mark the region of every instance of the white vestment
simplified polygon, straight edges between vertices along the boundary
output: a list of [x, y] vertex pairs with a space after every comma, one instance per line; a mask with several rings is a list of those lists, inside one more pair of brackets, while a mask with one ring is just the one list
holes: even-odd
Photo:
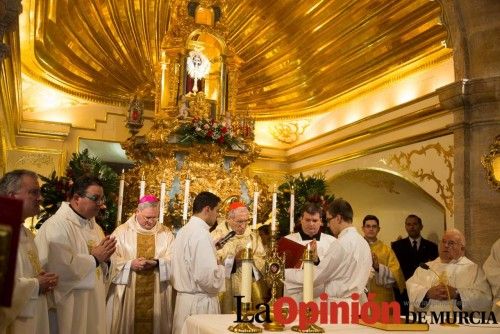
[[[418, 267], [413, 275], [406, 283], [410, 305], [410, 310], [439, 312], [442, 311], [450, 311], [450, 302], [447, 300], [438, 300], [430, 299], [426, 306], [422, 308], [420, 304], [423, 300], [427, 292], [430, 288], [439, 284], [440, 280], [457, 289], [460, 295], [463, 311], [489, 311], [491, 308], [491, 291], [481, 268], [464, 256], [449, 263], [443, 263], [439, 257], [432, 261], [427, 263], [431, 270], [426, 270], [422, 268]], [[452, 300], [454, 311], [459, 311], [456, 298]]]
[[59, 282], [54, 291], [55, 315], [51, 309], [50, 319], [51, 331], [56, 330], [61, 334], [70, 333], [75, 334], [98, 333], [106, 333], [105, 290], [104, 278], [108, 271], [107, 264], [103, 263], [96, 267], [96, 260], [90, 253], [91, 248], [99, 244], [104, 237], [101, 227], [96, 223], [94, 218], [90, 219], [83, 218], [74, 212], [67, 202], [63, 202], [58, 211], [43, 224], [35, 238], [39, 253], [42, 266], [46, 272], [53, 272], [59, 275]]
[[186, 225], [180, 229], [175, 239], [172, 254], [172, 282], [177, 294], [173, 324], [173, 334], [180, 334], [185, 320], [188, 316], [196, 314], [220, 314], [220, 307], [218, 299], [218, 293], [224, 289], [225, 276], [224, 275], [225, 271], [224, 266], [217, 264], [215, 245], [209, 232], [209, 226], [200, 218], [193, 216]]
[[[284, 291], [284, 296], [288, 296], [292, 298], [297, 302], [301, 302], [303, 297], [302, 294], [302, 283], [296, 284], [298, 283], [288, 280], [285, 274]], [[320, 236], [320, 240], [317, 240], [317, 253], [320, 260], [321, 261], [327, 253], [331, 243], [335, 240], [335, 237], [321, 232]], [[301, 235], [299, 232], [295, 232], [284, 237], [288, 239], [303, 245], [306, 245], [313, 240], [303, 240]], [[314, 284], [314, 297], [319, 297], [319, 293], [320, 294], [325, 291], [324, 284], [320, 285]]]
[[497, 321], [500, 321], [500, 238], [494, 244], [491, 249], [490, 255], [485, 262], [483, 266], [483, 269], [486, 275], [488, 281], [491, 287], [493, 299], [493, 306], [492, 310], [495, 314]]
[[134, 214], [128, 221], [116, 228], [112, 235], [117, 239], [116, 250], [111, 259], [111, 272], [110, 276], [111, 282], [108, 293], [107, 307], [108, 317], [108, 323], [111, 327], [111, 333], [134, 333], [135, 312], [137, 307], [136, 298], [136, 287], [137, 273], [131, 269], [131, 261], [139, 257], [137, 246], [138, 235], [149, 237], [151, 250], [155, 252], [153, 258], [159, 261], [158, 267], [151, 274], [151, 280], [155, 286], [150, 287], [153, 308], [152, 313], [153, 321], [152, 325], [153, 333], [171, 333], [173, 304], [171, 287], [169, 283], [170, 277], [170, 258], [174, 237], [168, 228], [158, 223], [150, 230], [146, 230], [141, 227]]
[[14, 288], [11, 307], [7, 308], [4, 307], [0, 308], [0, 333], [17, 333], [21, 334], [38, 333], [42, 334], [49, 333], [49, 326], [47, 300], [45, 294], [39, 294], [39, 283], [36, 277], [41, 269], [37, 251], [31, 231], [22, 226], [20, 232], [19, 244], [17, 254]]
[[[329, 248], [326, 252], [324, 257], [320, 259], [319, 265], [315, 267], [315, 275], [314, 286], [324, 285], [324, 291], [328, 294], [330, 301], [344, 301], [349, 302], [353, 293], [360, 294], [359, 303], [366, 301], [366, 296], [364, 292], [368, 281], [372, 265], [371, 251], [367, 242], [356, 230], [354, 227], [348, 227], [339, 234], [338, 239], [332, 241]], [[302, 270], [292, 269], [286, 269], [285, 274], [286, 280], [291, 282], [296, 286], [303, 283], [303, 275]]]

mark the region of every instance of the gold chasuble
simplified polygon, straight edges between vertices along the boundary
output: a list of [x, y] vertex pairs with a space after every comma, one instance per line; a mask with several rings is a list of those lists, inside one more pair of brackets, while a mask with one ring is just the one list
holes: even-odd
[[[151, 270], [136, 272], [135, 301], [134, 333], [153, 333], [154, 296], [155, 280], [155, 272]], [[154, 259], [155, 253], [155, 235], [144, 235], [137, 232], [137, 258]]]
[[[395, 286], [401, 293], [405, 287], [405, 281], [396, 256], [390, 247], [378, 240], [370, 244], [370, 248], [372, 252], [376, 254], [379, 264], [386, 266], [392, 275], [393, 280], [395, 280]], [[369, 291], [376, 294], [375, 302], [390, 302], [395, 300], [392, 284], [388, 285], [376, 282], [376, 276], [369, 279]], [[385, 281], [386, 277], [381, 277], [381, 281]]]

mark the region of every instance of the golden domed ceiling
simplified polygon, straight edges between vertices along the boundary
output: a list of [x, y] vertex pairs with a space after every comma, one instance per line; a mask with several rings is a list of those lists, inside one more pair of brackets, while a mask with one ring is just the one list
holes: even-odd
[[[273, 119], [292, 115], [297, 117], [325, 111], [331, 101], [356, 88], [380, 78], [404, 66], [422, 66], [422, 60], [435, 59], [449, 54], [443, 43], [447, 36], [446, 30], [439, 20], [441, 12], [438, 2], [426, 0], [230, 0], [220, 0], [228, 31], [228, 44], [244, 61], [239, 79], [238, 110], [248, 110], [258, 119]], [[133, 93], [153, 80], [153, 69], [158, 60], [162, 36], [168, 30], [172, 3], [180, 0], [96, 0], [74, 1], [61, 0], [39, 1], [32, 0], [23, 2], [30, 15], [22, 27], [25, 38], [22, 42], [23, 71], [34, 78], [71, 94], [95, 101], [121, 105], [127, 105]]]

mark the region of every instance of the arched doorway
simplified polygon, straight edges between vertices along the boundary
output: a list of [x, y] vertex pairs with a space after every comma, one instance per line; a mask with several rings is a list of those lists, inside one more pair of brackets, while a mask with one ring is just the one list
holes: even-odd
[[405, 218], [410, 214], [415, 214], [422, 218], [424, 228], [421, 235], [437, 243], [446, 227], [445, 207], [416, 184], [391, 171], [379, 169], [352, 169], [338, 174], [327, 180], [330, 192], [337, 197], [342, 197], [351, 203], [354, 211], [354, 225], [360, 230], [365, 215], [370, 214], [376, 215], [380, 221], [381, 230], [378, 236], [380, 240], [388, 244], [398, 238], [407, 236], [404, 226]]

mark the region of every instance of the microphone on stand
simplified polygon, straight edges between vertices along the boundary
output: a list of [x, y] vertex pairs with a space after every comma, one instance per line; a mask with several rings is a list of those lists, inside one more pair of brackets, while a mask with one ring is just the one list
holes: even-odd
[[445, 285], [446, 290], [449, 304], [450, 306], [451, 316], [453, 320], [453, 324], [447, 323], [442, 324], [442, 325], [459, 327], [458, 326], [460, 325], [456, 324], [455, 325], [454, 312], [454, 303], [452, 302], [448, 284], [447, 283], [449, 282], [444, 282], [444, 281], [440, 275], [438, 274], [425, 263], [420, 263], [419, 266], [422, 269], [431, 271], [438, 279], [441, 284]]
[[230, 231], [228, 234], [215, 243], [215, 247], [218, 249], [221, 249], [230, 239], [236, 235], [236, 232], [234, 231]]

